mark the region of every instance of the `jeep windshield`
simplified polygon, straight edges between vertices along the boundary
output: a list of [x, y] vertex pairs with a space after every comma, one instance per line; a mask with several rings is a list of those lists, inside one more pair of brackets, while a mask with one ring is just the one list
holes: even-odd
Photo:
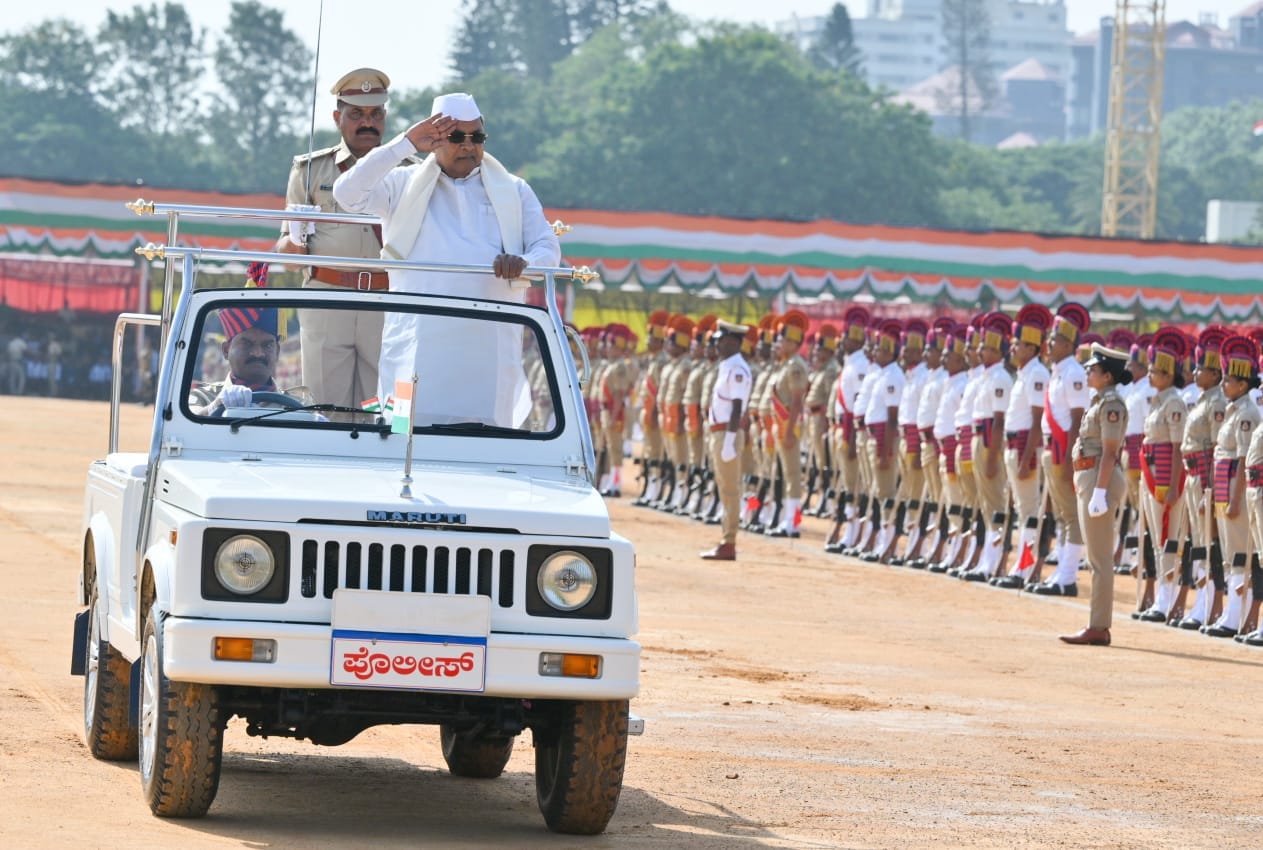
[[[211, 427], [268, 427], [392, 432], [442, 433], [473, 437], [546, 438], [560, 433], [558, 382], [541, 326], [528, 315], [493, 309], [419, 307], [311, 299], [284, 300], [279, 290], [270, 290], [266, 298], [238, 291], [206, 306], [193, 317], [195, 348], [185, 363], [181, 395], [186, 415]], [[547, 313], [540, 311], [539, 322], [547, 321]]]

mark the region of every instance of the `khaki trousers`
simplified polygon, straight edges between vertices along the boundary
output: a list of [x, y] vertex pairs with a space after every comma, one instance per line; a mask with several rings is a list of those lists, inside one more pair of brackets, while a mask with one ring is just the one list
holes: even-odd
[[1027, 518], [1038, 517], [1042, 507], [1039, 503], [1040, 489], [1040, 476], [1038, 464], [1025, 480], [1018, 476], [1018, 467], [1020, 460], [1020, 452], [1016, 449], [1005, 449], [1004, 464], [1008, 481], [1020, 527], [1024, 527], [1023, 523]]
[[[378, 395], [378, 370], [384, 314], [378, 311], [358, 310], [336, 311], [299, 309], [298, 314], [300, 326], [302, 381], [309, 389], [315, 403], [327, 403], [358, 408], [362, 402]], [[308, 281], [304, 288], [342, 289], [319, 281]]]
[[1082, 545], [1084, 540], [1073, 483], [1064, 478], [1066, 465], [1070, 463], [1070, 457], [1066, 458], [1066, 464], [1055, 465], [1051, 462], [1051, 452], [1045, 451], [1042, 463], [1044, 476], [1047, 482], [1051, 502], [1058, 525], [1065, 533], [1065, 542], [1076, 545]]
[[801, 500], [803, 495], [803, 479], [800, 440], [799, 436], [794, 433], [795, 427], [789, 427], [789, 432], [777, 447], [785, 483], [785, 498]]
[[940, 461], [936, 447], [927, 441], [923, 440], [921, 448], [921, 471], [924, 477], [926, 497], [930, 502], [942, 503], [943, 495], [942, 473], [940, 467]]
[[602, 430], [606, 436], [606, 448], [608, 452], [608, 461], [610, 470], [621, 469], [624, 460], [623, 449], [623, 421], [613, 419], [610, 411], [601, 411], [601, 424]]
[[723, 508], [721, 544], [736, 544], [741, 510], [740, 506], [742, 489], [741, 478], [741, 460], [746, 442], [744, 433], [740, 431], [736, 432], [736, 444], [737, 456], [734, 460], [726, 462], [722, 460], [721, 455], [725, 435], [725, 431], [712, 431], [707, 434], [707, 444], [718, 493]]
[[[1154, 548], [1154, 553], [1157, 564], [1157, 579], [1169, 583], [1178, 583], [1180, 575], [1180, 557], [1178, 551], [1169, 553], [1165, 551], [1168, 540], [1176, 540], [1182, 550], [1187, 524], [1187, 509], [1183, 502], [1184, 494], [1178, 498], [1168, 512], [1142, 481], [1140, 488], [1140, 498], [1141, 508], [1144, 512], [1146, 525]], [[1166, 513], [1166, 529], [1163, 528], [1163, 517]]]
[[901, 477], [898, 487], [898, 498], [904, 501], [921, 501], [924, 495], [926, 475], [922, 465], [920, 450], [911, 455], [907, 451], [899, 453]]
[[974, 474], [977, 490], [977, 506], [982, 510], [984, 523], [989, 527], [999, 527], [994, 520], [994, 516], [1007, 510], [1007, 496], [1004, 458], [1002, 453], [997, 456], [995, 474], [989, 479], [986, 475], [986, 458], [990, 449], [986, 447], [980, 434], [975, 434], [972, 439]]
[[1113, 621], [1114, 553], [1116, 538], [1115, 516], [1127, 495], [1126, 475], [1120, 466], [1116, 465], [1107, 487], [1107, 503], [1110, 509], [1098, 517], [1090, 517], [1088, 507], [1093, 491], [1098, 485], [1098, 467], [1075, 471], [1074, 476], [1074, 488], [1077, 494], [1077, 507], [1087, 555], [1093, 578], [1090, 608], [1089, 628], [1109, 629]]

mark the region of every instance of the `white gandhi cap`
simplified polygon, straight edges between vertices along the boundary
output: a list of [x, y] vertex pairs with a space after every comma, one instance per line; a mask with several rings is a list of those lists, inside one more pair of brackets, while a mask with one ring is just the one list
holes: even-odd
[[444, 114], [458, 121], [474, 121], [480, 119], [482, 115], [472, 95], [462, 92], [439, 95], [433, 100], [431, 115]]

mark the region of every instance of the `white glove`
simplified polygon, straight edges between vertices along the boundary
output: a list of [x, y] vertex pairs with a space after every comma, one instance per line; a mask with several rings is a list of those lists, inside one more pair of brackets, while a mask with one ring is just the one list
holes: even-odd
[[[315, 232], [315, 222], [307, 221], [287, 220], [288, 237], [291, 243], [298, 247], [306, 247], [307, 237]], [[319, 205], [295, 204], [286, 204], [286, 210], [300, 212], [317, 212], [321, 209]]]
[[737, 455], [736, 448], [736, 432], [729, 431], [725, 433], [720, 455], [722, 462], [730, 462], [736, 459]]
[[224, 408], [238, 408], [249, 407], [252, 402], [252, 390], [248, 387], [235, 384], [226, 384], [217, 397], [215, 403]]
[[1104, 515], [1109, 510], [1106, 497], [1107, 491], [1105, 488], [1096, 487], [1093, 491], [1088, 507], [1089, 516], [1098, 517]]

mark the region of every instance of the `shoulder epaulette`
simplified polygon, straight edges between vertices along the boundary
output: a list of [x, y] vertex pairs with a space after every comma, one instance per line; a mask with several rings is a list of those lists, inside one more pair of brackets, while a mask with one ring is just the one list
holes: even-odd
[[309, 153], [305, 153], [294, 156], [293, 161], [296, 164], [304, 163], [310, 159], [315, 159], [323, 156], [332, 154], [338, 150], [339, 146], [336, 145], [326, 148], [314, 150]]

